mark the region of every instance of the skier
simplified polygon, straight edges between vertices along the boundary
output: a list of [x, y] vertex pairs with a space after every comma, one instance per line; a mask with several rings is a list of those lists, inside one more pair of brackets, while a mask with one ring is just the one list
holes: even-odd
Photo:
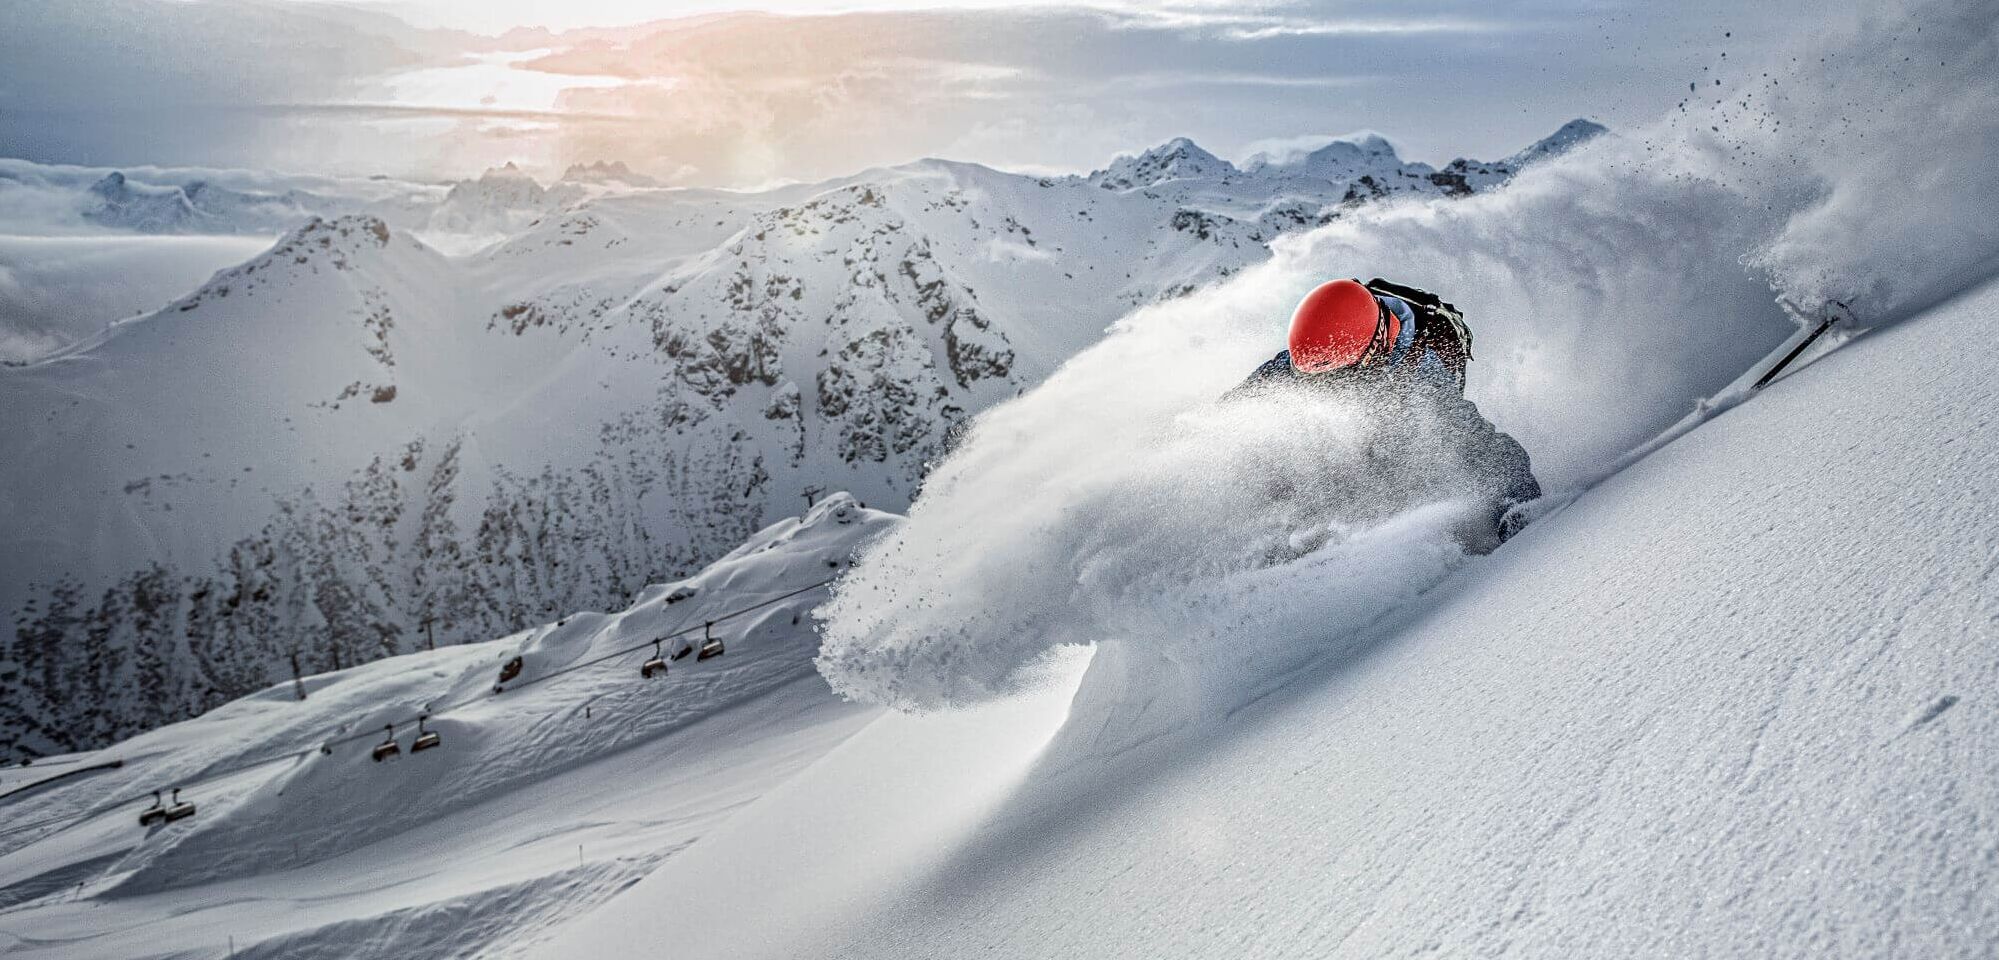
[[1469, 494], [1489, 504], [1489, 521], [1458, 533], [1468, 550], [1486, 553], [1516, 532], [1525, 520], [1515, 507], [1542, 495], [1526, 452], [1513, 438], [1497, 430], [1463, 394], [1472, 336], [1456, 308], [1432, 294], [1377, 278], [1365, 284], [1354, 278], [1322, 283], [1301, 301], [1292, 318], [1288, 347], [1256, 370], [1224, 400], [1253, 396], [1284, 398], [1299, 390], [1320, 397], [1340, 396], [1377, 414], [1379, 426], [1368, 460], [1397, 472], [1390, 483], [1401, 496], [1396, 508]]

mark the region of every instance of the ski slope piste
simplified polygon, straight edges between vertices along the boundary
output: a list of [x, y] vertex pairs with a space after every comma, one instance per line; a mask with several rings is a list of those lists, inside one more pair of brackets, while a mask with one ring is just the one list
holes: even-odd
[[[125, 765], [7, 799], [8, 823], [64, 818], [0, 841], [0, 942], [20, 956], [544, 957], [1043, 956], [1989, 956], [1999, 949], [1999, 737], [1989, 686], [1999, 671], [1999, 520], [1993, 504], [1999, 257], [1999, 21], [1984, 2], [1871, 7], [1839, 39], [1739, 68], [1655, 125], [1560, 156], [1482, 197], [1377, 206], [1296, 238], [1221, 286], [1133, 314], [1034, 389], [983, 414], [898, 522], [844, 498], [766, 532], [692, 581], [649, 588], [627, 612], [578, 615], [522, 635], [315, 677], [303, 702], [286, 686], [37, 774], [117, 756]], [[1312, 491], [1350, 475], [1371, 425], [1357, 410], [1218, 408], [1211, 400], [1275, 348], [1291, 303], [1320, 278], [1385, 275], [1445, 292], [1478, 323], [1470, 395], [1531, 452], [1549, 493], [1528, 529], [1491, 556], [1468, 560], [1448, 535], [1463, 505], [1437, 502], [1383, 517]], [[857, 549], [810, 628], [813, 594], [729, 621], [723, 658], [677, 661], [659, 684], [638, 676], [649, 638], [821, 581]], [[311, 743], [377, 729], [452, 696], [473, 704], [434, 723], [441, 747], [376, 763], [365, 739], [323, 755]], [[142, 830], [131, 795], [299, 746], [296, 759], [187, 791], [195, 817]], [[1800, 329], [1836, 301], [1854, 314], [1762, 392], [1747, 388]], [[524, 689], [489, 694], [506, 659], [524, 654], [523, 678], [616, 650], [626, 657]]]

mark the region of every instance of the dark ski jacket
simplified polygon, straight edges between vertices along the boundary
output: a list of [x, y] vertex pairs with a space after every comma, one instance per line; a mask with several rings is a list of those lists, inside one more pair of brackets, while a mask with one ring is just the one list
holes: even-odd
[[[1360, 400], [1386, 420], [1390, 431], [1399, 423], [1410, 423], [1409, 433], [1422, 433], [1394, 452], [1415, 460], [1450, 460], [1458, 473], [1476, 478], [1475, 489], [1461, 492], [1483, 494], [1493, 502], [1495, 523], [1513, 506], [1539, 498], [1542, 490], [1532, 472], [1530, 458], [1518, 442], [1495, 428], [1463, 394], [1463, 384], [1451, 363], [1429, 350], [1419, 348], [1421, 315], [1399, 298], [1377, 294], [1377, 299], [1401, 317], [1403, 328], [1395, 353], [1382, 366], [1317, 373], [1301, 373], [1292, 366], [1288, 349], [1258, 367], [1244, 382], [1224, 395], [1224, 400], [1250, 396], [1283, 396], [1294, 391], [1329, 397], [1343, 394]], [[1499, 527], [1502, 538], [1514, 531], [1512, 524]]]

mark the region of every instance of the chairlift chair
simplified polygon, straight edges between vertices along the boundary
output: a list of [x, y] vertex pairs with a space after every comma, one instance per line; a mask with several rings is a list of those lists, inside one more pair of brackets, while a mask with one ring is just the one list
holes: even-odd
[[669, 665], [661, 650], [663, 639], [655, 640], [655, 650], [653, 655], [641, 665], [641, 678], [650, 679], [656, 676], [664, 676], [668, 673]]
[[149, 827], [157, 823], [165, 822], [166, 811], [161, 792], [153, 791], [154, 804], [139, 815], [139, 824], [143, 827]]
[[722, 639], [712, 635], [713, 621], [704, 624], [704, 638], [696, 658], [697, 662], [724, 655], [724, 644]]
[[394, 726], [392, 723], [385, 726], [387, 736], [384, 742], [374, 747], [371, 754], [373, 760], [379, 762], [385, 759], [399, 756], [401, 752], [394, 735]]
[[175, 788], [172, 792], [172, 803], [163, 810], [164, 821], [170, 823], [193, 816], [196, 811], [196, 806], [192, 802], [180, 801], [178, 796], [180, 788]]
[[419, 735], [413, 742], [410, 750], [412, 754], [433, 748], [441, 745], [441, 737], [437, 732], [427, 731], [424, 726], [428, 715], [419, 717]]

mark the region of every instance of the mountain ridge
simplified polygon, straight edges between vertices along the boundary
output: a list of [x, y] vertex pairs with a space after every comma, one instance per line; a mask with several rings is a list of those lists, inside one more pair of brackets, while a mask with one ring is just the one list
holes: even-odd
[[845, 489], [892, 510], [908, 503], [955, 433], [985, 408], [1035, 384], [1132, 308], [1172, 298], [1263, 261], [1271, 238], [1326, 222], [1376, 196], [1442, 194], [1420, 177], [1383, 184], [1245, 177], [1187, 142], [1170, 146], [1204, 174], [1114, 190], [1089, 177], [1027, 177], [975, 165], [931, 160], [752, 196], [716, 191], [590, 189], [563, 203], [516, 167], [453, 187], [471, 224], [520, 224], [484, 250], [453, 256], [430, 245], [414, 217], [361, 212], [314, 219], [165, 308], [52, 360], [0, 371], [0, 397], [22, 416], [0, 431], [0, 495], [14, 506], [0, 527], [12, 638], [0, 639], [0, 751], [71, 750], [194, 712], [277, 678], [268, 671], [295, 653], [309, 671], [510, 631], [558, 609], [606, 608], [647, 584], [697, 569], [819, 490]]

